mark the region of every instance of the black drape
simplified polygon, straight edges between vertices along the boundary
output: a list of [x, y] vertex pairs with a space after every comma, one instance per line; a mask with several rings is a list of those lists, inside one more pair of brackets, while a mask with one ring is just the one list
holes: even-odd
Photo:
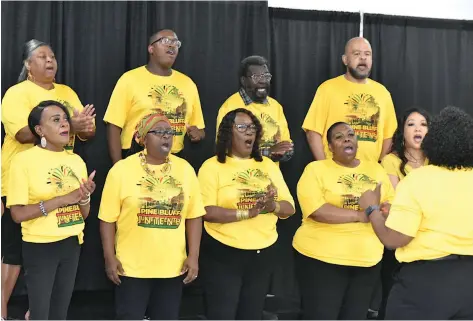
[[374, 64], [372, 78], [381, 82], [389, 89], [392, 95], [397, 114], [415, 105], [419, 106], [435, 114], [448, 105], [454, 105], [460, 107], [473, 114], [473, 62], [473, 21], [443, 20], [365, 14], [364, 33], [365, 37], [370, 40], [373, 51]]
[[[184, 154], [197, 170], [202, 162], [213, 155], [217, 111], [223, 101], [238, 89], [238, 69], [240, 60], [245, 56], [259, 54], [269, 58], [273, 79], [271, 95], [283, 105], [295, 145], [295, 157], [289, 162], [280, 165], [296, 202], [296, 184], [304, 168], [312, 159], [301, 125], [317, 88], [322, 82], [345, 72], [341, 60], [346, 40], [359, 34], [359, 15], [355, 13], [305, 11], [269, 8], [266, 1], [252, 2], [209, 1], [181, 2], [3, 2], [2, 3], [2, 94], [15, 83], [21, 68], [22, 43], [32, 38], [50, 42], [58, 59], [58, 82], [67, 84], [77, 92], [83, 104], [94, 103], [97, 111], [97, 136], [86, 144], [79, 143], [76, 150], [86, 161], [90, 171], [97, 169], [97, 191], [92, 200], [92, 210], [86, 225], [86, 239], [83, 248], [75, 289], [84, 290], [107, 289], [111, 287], [105, 276], [97, 215], [102, 187], [111, 163], [107, 150], [105, 127], [102, 121], [110, 96], [117, 80], [125, 71], [147, 63], [147, 38], [153, 32], [166, 27], [175, 30], [183, 43], [175, 68], [190, 76], [198, 85], [206, 126], [207, 139], [199, 144], [190, 144], [187, 139]], [[416, 104], [434, 113], [447, 104], [454, 104], [473, 112], [473, 35], [471, 22], [433, 20], [365, 15], [365, 35], [372, 43], [374, 55], [373, 78], [381, 82], [391, 91], [397, 112]], [[280, 236], [277, 244], [279, 256], [271, 292], [277, 295], [297, 297], [292, 265], [292, 238], [300, 222], [300, 211], [294, 217], [277, 223]]]

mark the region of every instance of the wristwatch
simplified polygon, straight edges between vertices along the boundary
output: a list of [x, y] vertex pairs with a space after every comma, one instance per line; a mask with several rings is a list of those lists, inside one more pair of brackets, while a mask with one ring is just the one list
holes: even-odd
[[368, 217], [373, 211], [378, 210], [378, 211], [380, 210], [380, 206], [376, 205], [370, 205], [366, 210], [365, 208], [365, 213]]

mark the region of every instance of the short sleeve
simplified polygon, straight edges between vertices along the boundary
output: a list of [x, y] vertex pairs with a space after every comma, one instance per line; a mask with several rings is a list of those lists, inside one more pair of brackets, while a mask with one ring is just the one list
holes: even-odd
[[121, 177], [123, 169], [124, 171], [121, 161], [119, 161], [112, 167], [107, 176], [103, 190], [102, 195], [99, 211], [98, 218], [104, 222], [113, 223], [117, 221], [119, 217], [121, 210], [121, 202], [122, 204], [121, 196], [122, 182]]
[[387, 92], [387, 101], [386, 105], [385, 122], [383, 135], [383, 139], [389, 139], [393, 137], [394, 133], [398, 126], [397, 121], [396, 115], [393, 103], [392, 98], [389, 92]]
[[8, 194], [6, 207], [10, 208], [11, 206], [16, 205], [29, 205], [29, 178], [26, 161], [21, 157], [20, 158], [21, 154], [17, 154], [12, 160], [10, 169], [8, 185]]
[[189, 202], [187, 208], [186, 219], [191, 219], [201, 217], [205, 215], [206, 213], [203, 203], [200, 189], [199, 182], [193, 168], [189, 165], [188, 173], [186, 178], [191, 181], [190, 188], [190, 193]]
[[306, 130], [314, 131], [318, 133], [323, 136], [325, 132], [326, 128], [326, 123], [328, 115], [327, 113], [329, 106], [327, 106], [327, 101], [325, 91], [323, 83], [317, 90], [311, 105], [307, 113], [302, 126], [303, 129]]
[[193, 93], [192, 95], [193, 99], [193, 103], [192, 114], [189, 121], [189, 125], [191, 126], [195, 126], [200, 129], [204, 129], [205, 128], [205, 124], [202, 109], [199, 95], [198, 90], [195, 84], [193, 84]]
[[287, 141], [292, 142], [291, 140], [290, 133], [288, 125], [284, 112], [283, 107], [280, 105], [278, 106], [279, 110], [279, 124], [281, 132], [281, 141]]
[[314, 168], [314, 161], [306, 166], [302, 175], [297, 185], [297, 195], [300, 206], [302, 212], [303, 218], [309, 217], [313, 212], [317, 210], [323, 205], [327, 203], [324, 196], [323, 187], [317, 176], [316, 172], [317, 172]]
[[4, 125], [5, 131], [8, 135], [14, 138], [19, 131], [23, 128], [28, 126], [28, 117], [30, 112], [32, 108], [26, 94], [17, 89], [19, 88], [11, 87], [5, 94], [2, 100], [2, 121]]
[[420, 227], [423, 215], [420, 205], [416, 200], [411, 185], [412, 182], [411, 177], [406, 177], [397, 185], [395, 197], [391, 206], [390, 212], [385, 224], [391, 229], [399, 232], [408, 236], [415, 237]]
[[396, 156], [392, 155], [393, 154], [388, 154], [382, 159], [381, 164], [387, 173], [387, 174], [399, 177], [399, 163], [397, 160]]
[[131, 103], [128, 93], [129, 90], [125, 73], [118, 81], [113, 91], [106, 111], [104, 117], [104, 121], [112, 124], [118, 127], [123, 128], [126, 122]]
[[266, 162], [267, 169], [272, 181], [276, 187], [278, 194], [278, 201], [286, 201], [290, 203], [294, 208], [295, 206], [294, 200], [285, 181], [279, 166], [269, 159], [265, 157], [264, 161]]
[[218, 184], [218, 169], [211, 165], [213, 162], [206, 161], [201, 167], [198, 174], [198, 179], [202, 196], [203, 206], [217, 206]]
[[380, 178], [381, 184], [381, 199], [380, 199], [382, 203], [385, 202], [392, 203], [393, 199], [394, 199], [395, 191], [389, 177], [386, 172], [382, 167], [377, 164], [380, 168], [380, 172], [381, 180]]

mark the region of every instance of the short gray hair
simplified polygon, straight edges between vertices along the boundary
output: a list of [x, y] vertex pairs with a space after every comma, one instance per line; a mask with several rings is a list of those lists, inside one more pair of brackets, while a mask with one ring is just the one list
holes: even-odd
[[50, 45], [44, 42], [40, 41], [36, 39], [31, 39], [24, 44], [23, 49], [23, 53], [22, 60], [23, 66], [21, 70], [20, 74], [18, 78], [18, 83], [19, 83], [27, 79], [28, 75], [28, 70], [26, 69], [25, 62], [31, 58], [33, 51], [42, 46], [46, 46], [50, 47]]

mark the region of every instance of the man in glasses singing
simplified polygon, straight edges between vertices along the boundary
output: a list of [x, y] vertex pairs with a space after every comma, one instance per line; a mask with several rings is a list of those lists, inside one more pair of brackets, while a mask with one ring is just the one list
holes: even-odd
[[223, 117], [229, 112], [238, 108], [244, 108], [250, 110], [261, 122], [263, 129], [263, 134], [260, 146], [262, 155], [270, 158], [274, 161], [288, 161], [294, 153], [293, 144], [291, 140], [289, 130], [282, 106], [274, 99], [268, 96], [270, 87], [270, 83], [272, 76], [269, 71], [267, 61], [264, 57], [258, 56], [251, 56], [242, 60], [240, 65], [239, 78], [240, 87], [239, 91], [228, 98], [219, 109], [216, 128], [218, 129], [220, 123]]
[[197, 87], [193, 80], [184, 74], [172, 68], [182, 44], [173, 30], [162, 30], [149, 37], [148, 47], [149, 59], [147, 64], [124, 73], [118, 81], [112, 94], [104, 117], [107, 127], [109, 152], [113, 163], [115, 163], [127, 155], [135, 128], [139, 120], [149, 113], [161, 113], [169, 119], [174, 133], [172, 153], [177, 155], [184, 147], [184, 136], [187, 134], [192, 142], [197, 142], [203, 139], [205, 135], [204, 130], [205, 126]]

